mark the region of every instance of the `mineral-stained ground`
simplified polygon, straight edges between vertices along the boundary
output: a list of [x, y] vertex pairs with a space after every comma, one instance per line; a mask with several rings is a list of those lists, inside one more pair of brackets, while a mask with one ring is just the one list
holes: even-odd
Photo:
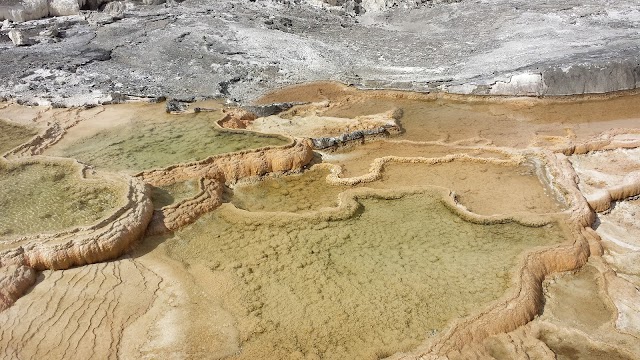
[[205, 1], [199, 0], [126, 2], [58, 0], [39, 2], [12, 0], [0, 5], [0, 39], [0, 105], [0, 359], [21, 359], [636, 359], [640, 356], [640, 100], [637, 56], [640, 16], [634, 2], [556, 4], [510, 1]]

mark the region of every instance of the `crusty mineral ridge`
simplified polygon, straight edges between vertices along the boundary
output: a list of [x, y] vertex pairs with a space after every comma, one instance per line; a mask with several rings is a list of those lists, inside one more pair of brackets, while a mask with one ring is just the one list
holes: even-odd
[[373, 139], [398, 134], [402, 131], [399, 122], [404, 112], [398, 108], [375, 114], [357, 116], [353, 118], [347, 118], [323, 115], [329, 110], [341, 104], [341, 102], [325, 102], [298, 105], [277, 114], [261, 117], [250, 117], [243, 113], [231, 113], [217, 124], [223, 127], [240, 128], [266, 133], [274, 133], [291, 137], [298, 137], [311, 138], [315, 149], [334, 149], [361, 143]]
[[[56, 114], [51, 115], [46, 124], [44, 131], [40, 134], [37, 135], [29, 141], [11, 150], [5, 154], [0, 154], [9, 159], [22, 158], [42, 154], [44, 150], [60, 141], [65, 134], [67, 130], [83, 120], [79, 114], [81, 110], [75, 110], [71, 110], [63, 116], [56, 116]], [[33, 119], [35, 120], [40, 118], [40, 114]]]
[[601, 151], [582, 154], [578, 153], [570, 158], [580, 180], [578, 185], [581, 191], [587, 199], [592, 208], [597, 212], [602, 212], [609, 210], [612, 202], [626, 199], [640, 194], [640, 148], [630, 149], [635, 146], [640, 146], [640, 133], [627, 133], [619, 136], [626, 140], [622, 143], [618, 142], [612, 149], [611, 144], [601, 147]]
[[154, 211], [153, 217], [146, 232], [150, 235], [163, 234], [180, 228], [191, 223], [201, 215], [213, 210], [222, 204], [222, 198], [224, 187], [222, 179], [200, 178], [200, 191], [196, 196]]
[[609, 150], [631, 148], [635, 148], [640, 147], [640, 129], [613, 129], [598, 136], [588, 141], [575, 144], [570, 144], [566, 146], [559, 146], [551, 149], [554, 151], [562, 153], [566, 155], [575, 155], [586, 154], [590, 152], [602, 150]]
[[46, 148], [54, 144], [61, 139], [65, 132], [65, 129], [58, 123], [54, 123], [46, 129], [44, 133], [35, 137], [27, 143], [23, 144], [4, 155], [8, 158], [29, 156], [41, 154]]
[[244, 129], [258, 117], [252, 112], [244, 110], [240, 108], [232, 108], [223, 110], [226, 115], [216, 123], [223, 128], [236, 129]]
[[636, 171], [628, 174], [625, 176], [620, 184], [608, 188], [602, 189], [588, 196], [587, 199], [591, 207], [597, 212], [603, 212], [610, 209], [612, 202], [617, 201], [624, 200], [628, 198], [640, 195], [640, 171]]
[[267, 148], [257, 150], [226, 154], [211, 157], [202, 161], [172, 166], [164, 169], [141, 172], [137, 177], [149, 184], [155, 186], [161, 186], [193, 179], [200, 179], [201, 192], [194, 197], [156, 211], [146, 234], [153, 235], [175, 230], [194, 221], [201, 215], [218, 207], [222, 202], [222, 195], [224, 184], [233, 183], [244, 178], [259, 176], [274, 172], [283, 172], [300, 170], [312, 160], [314, 156], [310, 140], [295, 140], [290, 146]]
[[36, 282], [36, 271], [32, 268], [21, 265], [8, 265], [10, 266], [0, 267], [0, 311], [2, 311], [9, 307]]
[[[19, 281], [9, 293], [2, 294], [4, 307], [10, 305], [19, 295], [20, 290], [24, 291], [28, 286], [18, 284], [34, 283], [29, 276], [31, 270], [62, 269], [114, 259], [123, 254], [136, 240], [140, 239], [151, 219], [153, 212], [153, 206], [144, 183], [138, 179], [122, 175], [124, 184], [128, 188], [124, 204], [109, 216], [98, 223], [90, 226], [77, 228], [53, 234], [42, 234], [12, 239], [17, 247], [0, 252], [0, 270], [7, 275], [7, 269], [15, 269], [13, 275], [3, 277], [3, 281], [14, 279]], [[37, 160], [30, 159], [22, 161], [56, 161], [56, 158], [38, 158]], [[81, 173], [84, 167], [78, 163]]]
[[455, 161], [465, 161], [483, 163], [490, 163], [510, 166], [514, 166], [522, 163], [526, 159], [522, 156], [518, 155], [512, 155], [506, 159], [484, 158], [479, 158], [463, 154], [454, 154], [436, 158], [416, 157], [408, 157], [388, 156], [377, 158], [372, 162], [368, 173], [358, 176], [345, 178], [341, 177], [341, 168], [334, 168], [331, 174], [328, 175], [327, 182], [338, 185], [354, 185], [372, 182], [381, 178], [384, 166], [389, 163], [435, 164], [444, 163]]

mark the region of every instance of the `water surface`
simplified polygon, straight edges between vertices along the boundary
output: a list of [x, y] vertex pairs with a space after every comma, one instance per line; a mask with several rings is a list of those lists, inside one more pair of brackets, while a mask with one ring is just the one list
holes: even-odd
[[0, 155], [1, 155], [14, 148], [28, 141], [38, 133], [36, 129], [14, 123], [0, 119]]
[[143, 170], [163, 167], [175, 164], [205, 159], [213, 155], [269, 146], [286, 144], [290, 141], [284, 137], [241, 131], [223, 130], [217, 127], [216, 122], [223, 116], [220, 111], [173, 115], [164, 113], [164, 104], [123, 104], [116, 107], [126, 107], [127, 109], [111, 108], [94, 118], [74, 126], [62, 140], [47, 151], [48, 155], [71, 157], [101, 169], [133, 173]]
[[338, 203], [338, 194], [349, 187], [343, 186], [334, 186], [327, 183], [326, 178], [330, 171], [323, 169], [315, 168], [298, 175], [267, 177], [258, 183], [238, 185], [234, 189], [231, 201], [236, 207], [251, 211], [265, 211], [304, 212], [310, 210], [315, 210], [325, 207], [335, 207]]
[[439, 193], [406, 196], [398, 200], [364, 199], [361, 211], [344, 220], [326, 221], [272, 214], [257, 218], [227, 205], [202, 218], [192, 225], [176, 233], [167, 243], [169, 255], [190, 266], [202, 264], [211, 269], [212, 289], [225, 309], [235, 315], [243, 351], [233, 359], [276, 359], [315, 356], [325, 359], [374, 359], [416, 347], [429, 335], [441, 331], [450, 320], [476, 312], [502, 295], [511, 284], [510, 271], [517, 263], [518, 255], [527, 249], [564, 241], [563, 232], [555, 225], [538, 228], [529, 228], [512, 223], [497, 225], [477, 225], [463, 221], [441, 204]]
[[179, 182], [164, 186], [151, 186], [151, 198], [155, 208], [158, 209], [173, 204], [178, 203], [183, 200], [191, 198], [200, 192], [200, 188], [199, 181], [194, 179], [195, 180], [188, 180], [183, 182]]
[[63, 163], [40, 163], [21, 165], [9, 165], [5, 162], [0, 162], [0, 237], [8, 236], [54, 232], [81, 225], [89, 225], [110, 214], [124, 199], [126, 188], [124, 184], [101, 179], [82, 179], [78, 167]]

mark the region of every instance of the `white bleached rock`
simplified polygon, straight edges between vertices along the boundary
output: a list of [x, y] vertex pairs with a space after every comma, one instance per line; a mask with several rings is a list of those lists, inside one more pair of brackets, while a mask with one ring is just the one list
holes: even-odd
[[58, 26], [55, 23], [54, 25], [40, 32], [39, 33], [40, 36], [51, 38], [54, 38], [58, 36], [59, 32]]
[[16, 22], [22, 22], [47, 17], [49, 14], [49, 8], [47, 0], [9, 0], [1, 2], [0, 6], [0, 20], [7, 19]]
[[24, 35], [21, 31], [16, 29], [13, 29], [9, 31], [8, 35], [11, 40], [15, 46], [22, 46], [29, 45], [29, 39], [26, 37]]
[[[324, 3], [334, 6], [341, 6], [348, 12], [362, 13], [367, 12], [378, 12], [387, 10], [393, 8], [401, 8], [408, 9], [417, 7], [426, 3], [424, 0], [320, 0]], [[313, 0], [307, 0], [308, 2], [313, 3]]]
[[57, 16], [78, 15], [81, 9], [85, 8], [93, 10], [98, 10], [102, 5], [112, 0], [0, 0], [0, 21], [7, 19], [16, 22], [21, 22], [38, 19], [50, 16]]
[[84, 5], [84, 1], [80, 0], [49, 0], [49, 14], [52, 16], [60, 16], [75, 15], [79, 13], [81, 5]]
[[109, 15], [115, 18], [120, 18], [124, 17], [124, 13], [126, 9], [126, 4], [122, 1], [113, 1], [115, 2], [111, 2], [107, 3], [104, 9], [104, 12]]
[[545, 86], [541, 74], [527, 73], [512, 75], [510, 80], [505, 82], [499, 81], [494, 84], [491, 89], [490, 94], [495, 95], [520, 95], [535, 96], [543, 94]]

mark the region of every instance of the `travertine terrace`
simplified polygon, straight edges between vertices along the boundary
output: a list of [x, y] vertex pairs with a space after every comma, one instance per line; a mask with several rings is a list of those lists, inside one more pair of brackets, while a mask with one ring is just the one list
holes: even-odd
[[[23, 136], [5, 152], [1, 171], [22, 175], [0, 180], [16, 188], [2, 194], [3, 223], [17, 216], [28, 221], [2, 235], [0, 258], [0, 346], [2, 357], [217, 358], [391, 358], [395, 359], [538, 358], [638, 358], [640, 319], [637, 259], [639, 250], [636, 196], [640, 195], [640, 102], [634, 93], [555, 99], [494, 98], [360, 90], [335, 83], [316, 83], [278, 90], [243, 110], [216, 102], [187, 104], [167, 115], [164, 102], [97, 106], [89, 109], [28, 108], [5, 102], [0, 110], [3, 126]], [[67, 224], [42, 215], [57, 201], [36, 191], [39, 185], [69, 200], [78, 195], [91, 218], [77, 211]], [[115, 130], [131, 124], [142, 131], [135, 136], [148, 145], [129, 148], [134, 139]], [[23, 215], [11, 209], [17, 198], [37, 204]], [[193, 146], [205, 146], [213, 152], [205, 158], [188, 150]], [[224, 134], [205, 141], [192, 134], [204, 131]], [[83, 162], [62, 156], [79, 153], [75, 146], [85, 149]], [[84, 183], [103, 187], [73, 190]], [[183, 130], [176, 128], [185, 119], [192, 122]], [[119, 154], [100, 151], [118, 146]], [[144, 108], [146, 118], [134, 118]], [[171, 149], [164, 157], [157, 149]]]
[[0, 0], [0, 359], [318, 359], [397, 360], [538, 359], [559, 360], [640, 359], [640, 13], [637, 0], [555, 2], [529, 0]]

